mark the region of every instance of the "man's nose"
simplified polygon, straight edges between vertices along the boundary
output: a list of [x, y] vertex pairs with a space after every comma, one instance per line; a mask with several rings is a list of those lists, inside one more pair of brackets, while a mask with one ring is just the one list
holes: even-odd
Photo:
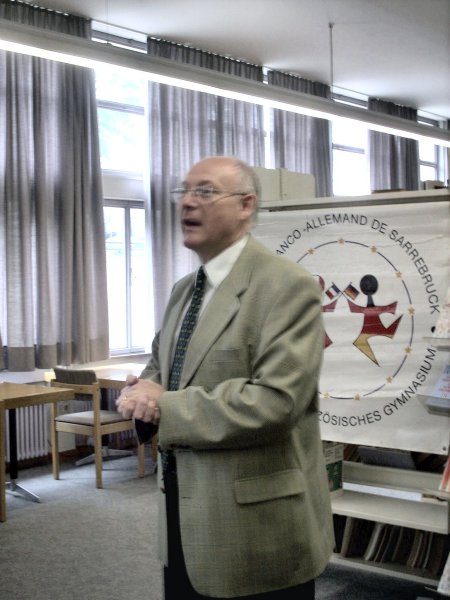
[[198, 203], [198, 199], [196, 196], [191, 190], [187, 190], [181, 197], [180, 202], [182, 206], [197, 206], [199, 202]]

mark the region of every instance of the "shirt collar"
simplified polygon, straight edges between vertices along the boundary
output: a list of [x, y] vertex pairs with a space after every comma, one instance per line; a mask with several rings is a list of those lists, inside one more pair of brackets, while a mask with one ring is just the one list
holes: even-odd
[[249, 238], [249, 234], [245, 234], [243, 237], [206, 263], [203, 265], [209, 283], [214, 289], [218, 287], [230, 272], [247, 243]]

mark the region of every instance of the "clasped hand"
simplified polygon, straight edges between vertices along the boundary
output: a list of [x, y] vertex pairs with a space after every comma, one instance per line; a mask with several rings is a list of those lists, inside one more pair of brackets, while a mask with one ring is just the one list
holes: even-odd
[[152, 381], [141, 379], [129, 374], [126, 381], [126, 386], [121, 390], [121, 394], [116, 401], [116, 406], [119, 413], [126, 418], [133, 418], [158, 425], [160, 420], [160, 410], [158, 404], [159, 398], [165, 390], [162, 386]]

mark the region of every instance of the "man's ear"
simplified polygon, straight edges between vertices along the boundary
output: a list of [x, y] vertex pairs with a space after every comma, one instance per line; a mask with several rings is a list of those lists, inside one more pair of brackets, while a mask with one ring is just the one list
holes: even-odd
[[253, 194], [248, 194], [242, 197], [242, 205], [244, 213], [247, 218], [256, 211], [257, 200], [255, 195]]

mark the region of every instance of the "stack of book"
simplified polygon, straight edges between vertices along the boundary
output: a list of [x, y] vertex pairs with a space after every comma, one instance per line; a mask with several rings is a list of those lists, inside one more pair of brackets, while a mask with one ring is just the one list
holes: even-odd
[[442, 574], [447, 558], [450, 546], [448, 536], [442, 534], [362, 519], [335, 515], [335, 532], [336, 542], [335, 551], [344, 558], [362, 559], [369, 562], [390, 565], [401, 565], [408, 570], [416, 571], [434, 578], [438, 577]]

